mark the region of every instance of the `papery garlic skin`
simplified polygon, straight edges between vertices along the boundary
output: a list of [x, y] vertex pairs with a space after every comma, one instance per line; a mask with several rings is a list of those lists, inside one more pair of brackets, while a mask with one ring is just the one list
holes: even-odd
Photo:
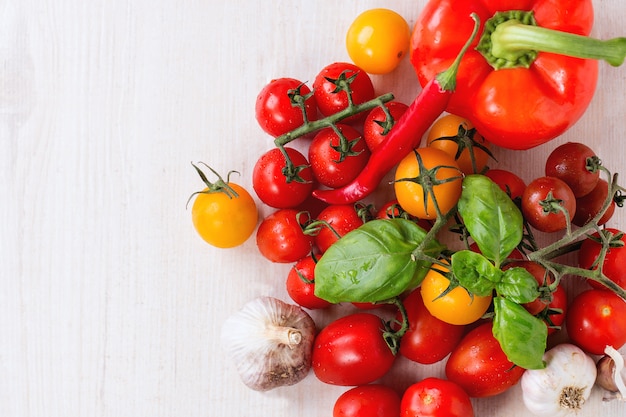
[[243, 382], [252, 389], [259, 391], [266, 391], [281, 386], [293, 385], [305, 378], [311, 367], [311, 354], [316, 330], [314, 321], [301, 307], [289, 304], [272, 297], [259, 297], [250, 301], [223, 323], [222, 334], [222, 346], [233, 360]]
[[580, 410], [584, 403], [589, 397], [596, 378], [596, 368], [594, 360], [575, 345], [565, 343], [554, 347], [546, 352], [543, 358], [546, 363], [546, 369], [526, 370], [521, 379], [521, 385], [524, 403], [529, 411], [538, 416], [547, 416], [556, 417], [567, 416]]

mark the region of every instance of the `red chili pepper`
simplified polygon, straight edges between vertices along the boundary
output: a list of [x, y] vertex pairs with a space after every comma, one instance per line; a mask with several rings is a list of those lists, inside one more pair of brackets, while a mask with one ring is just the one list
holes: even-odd
[[456, 87], [456, 75], [461, 59], [477, 34], [480, 24], [477, 15], [471, 14], [474, 21], [474, 31], [450, 67], [433, 78], [425, 85], [420, 93], [390, 131], [387, 138], [372, 152], [367, 164], [354, 181], [343, 187], [329, 190], [318, 189], [313, 191], [313, 195], [319, 199], [330, 204], [347, 204], [357, 202], [374, 191], [387, 173], [395, 166], [410, 152], [419, 145], [423, 135], [437, 118], [444, 112], [451, 96]]
[[469, 12], [476, 12], [485, 24], [482, 36], [463, 58], [458, 73], [458, 87], [445, 110], [470, 120], [485, 139], [499, 146], [511, 149], [528, 149], [546, 142], [564, 133], [584, 114], [595, 92], [598, 73], [598, 59], [605, 60], [614, 66], [622, 65], [626, 51], [626, 38], [618, 38], [605, 41], [588, 38], [593, 24], [593, 6], [591, 0], [431, 0], [421, 11], [414, 27], [411, 49], [411, 60], [421, 84], [425, 85], [440, 71], [448, 66], [472, 29], [464, 19]]

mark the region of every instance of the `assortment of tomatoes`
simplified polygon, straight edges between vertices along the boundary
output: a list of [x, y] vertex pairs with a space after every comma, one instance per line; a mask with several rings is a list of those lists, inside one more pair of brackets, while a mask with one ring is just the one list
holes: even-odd
[[[494, 168], [493, 148], [466, 119], [446, 113], [430, 128], [423, 145], [408, 154], [397, 167], [390, 184], [383, 184], [385, 200], [366, 201], [355, 205], [325, 205], [310, 196], [315, 187], [337, 188], [348, 184], [365, 168], [367, 161], [408, 107], [394, 100], [325, 125], [324, 120], [375, 98], [373, 82], [368, 73], [389, 72], [406, 52], [408, 28], [398, 24], [397, 16], [379, 10], [358, 17], [347, 38], [351, 59], [363, 66], [342, 62], [332, 63], [319, 71], [310, 89], [304, 82], [290, 78], [275, 78], [260, 91], [256, 104], [256, 118], [263, 131], [278, 139], [303, 126], [320, 126], [298, 140], [299, 150], [289, 145], [274, 147], [259, 157], [252, 171], [252, 184], [259, 201], [275, 210], [256, 226], [256, 242], [260, 253], [270, 261], [291, 264], [284, 286], [294, 302], [309, 310], [333, 308], [333, 304], [315, 295], [315, 264], [325, 251], [345, 235], [374, 219], [405, 218], [428, 230], [436, 220], [453, 209], [461, 197], [463, 176], [483, 173], [505, 191], [519, 207], [525, 219], [527, 235], [569, 233], [594, 221], [600, 226], [607, 224], [614, 212], [617, 201], [606, 202], [612, 184], [601, 175], [604, 169], [594, 151], [582, 143], [569, 143], [556, 147], [546, 159], [545, 172], [527, 184], [512, 171]], [[333, 416], [473, 416], [470, 398], [498, 395], [517, 383], [525, 370], [508, 360], [491, 328], [492, 297], [474, 295], [454, 281], [445, 267], [432, 267], [419, 286], [403, 295], [401, 310], [382, 308], [378, 305], [354, 303], [358, 311], [345, 315], [320, 329], [312, 352], [312, 368], [320, 382], [351, 387], [336, 400]], [[588, 276], [591, 287], [567, 303], [566, 289], [546, 268], [527, 258], [523, 250], [532, 251], [536, 242], [531, 239], [509, 256], [510, 265], [524, 268], [536, 278], [540, 297], [522, 306], [545, 322], [550, 335], [566, 326], [569, 339], [591, 354], [601, 354], [606, 344], [619, 348], [626, 343], [626, 302]], [[216, 187], [202, 175], [208, 188], [197, 194], [192, 211], [196, 231], [208, 242], [218, 247], [231, 247], [242, 243], [252, 234], [257, 221], [257, 209], [245, 189], [220, 177]], [[578, 252], [579, 266], [591, 272], [599, 269], [618, 286], [626, 289], [626, 237], [620, 230], [609, 228], [583, 237]], [[446, 379], [428, 378], [416, 382], [401, 393], [377, 382], [391, 370], [397, 355], [424, 365], [445, 361]], [[365, 42], [358, 34], [369, 26], [380, 32], [392, 28], [385, 43]], [[603, 240], [610, 240], [609, 251], [603, 251]], [[390, 41], [395, 52], [388, 56]]]

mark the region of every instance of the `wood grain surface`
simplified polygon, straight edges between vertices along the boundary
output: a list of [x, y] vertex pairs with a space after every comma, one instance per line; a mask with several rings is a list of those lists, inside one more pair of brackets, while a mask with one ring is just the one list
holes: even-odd
[[[301, 384], [260, 394], [245, 388], [220, 346], [221, 322], [252, 297], [266, 294], [289, 300], [283, 285], [289, 265], [271, 265], [259, 255], [253, 238], [237, 249], [221, 250], [208, 246], [194, 232], [185, 202], [202, 185], [189, 162], [204, 161], [222, 173], [232, 169], [241, 172], [238, 182], [251, 189], [252, 166], [259, 155], [274, 145], [253, 119], [256, 94], [272, 78], [287, 76], [310, 82], [323, 65], [348, 59], [343, 40], [349, 23], [364, 9], [383, 6], [396, 10], [412, 25], [425, 0], [358, 1], [142, 0], [0, 0], [0, 415], [4, 417], [51, 417], [330, 416], [335, 399], [346, 388], [323, 385], [311, 374]], [[559, 143], [578, 140], [589, 144], [612, 170], [623, 170], [626, 91], [626, 70], [601, 64], [597, 93], [587, 113], [565, 136], [525, 153], [497, 149], [498, 167], [514, 169], [527, 181], [542, 174], [545, 156]], [[405, 60], [395, 73], [374, 77], [377, 93], [391, 92], [407, 104], [420, 89], [409, 63]], [[596, 0], [595, 37], [606, 38], [623, 35], [624, 8], [620, 0]], [[527, 416], [518, 386], [498, 397], [475, 401], [477, 416]], [[442, 375], [442, 364], [425, 367], [399, 361], [388, 383], [401, 388], [424, 377]], [[624, 403], [604, 402], [596, 390], [580, 416], [616, 417], [626, 412]], [[619, 210], [610, 224], [626, 229], [625, 211]], [[330, 320], [336, 312], [312, 312], [321, 326]], [[272, 210], [259, 205], [262, 216]]]

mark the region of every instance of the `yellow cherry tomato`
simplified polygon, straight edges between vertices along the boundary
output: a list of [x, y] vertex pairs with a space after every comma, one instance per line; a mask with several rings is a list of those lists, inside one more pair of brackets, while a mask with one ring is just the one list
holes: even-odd
[[465, 288], [458, 286], [446, 293], [450, 284], [450, 280], [440, 272], [448, 272], [447, 268], [438, 265], [434, 265], [431, 270], [427, 273], [421, 285], [421, 293], [424, 304], [430, 313], [437, 318], [447, 323], [458, 325], [463, 325], [473, 323], [482, 317], [490, 306], [492, 300], [492, 296], [479, 296], [470, 294]]
[[[242, 244], [249, 238], [255, 229], [258, 219], [258, 213], [256, 204], [247, 190], [238, 184], [223, 180], [218, 174], [219, 180], [211, 184], [202, 173], [201, 176], [207, 185], [202, 191], [195, 193], [195, 200], [192, 207], [192, 222], [197, 232], [204, 241], [218, 248], [231, 248]], [[194, 166], [200, 174], [199, 169]]]
[[490, 144], [473, 127], [472, 123], [468, 120], [462, 117], [452, 114], [446, 114], [433, 123], [428, 133], [427, 140], [427, 146], [443, 150], [450, 155], [454, 157], [462, 172], [467, 175], [475, 173], [481, 173], [485, 168], [490, 157], [489, 152], [481, 148], [481, 146], [489, 150]]
[[[462, 189], [462, 173], [453, 157], [441, 150], [429, 147], [415, 149], [405, 157], [398, 165], [395, 173], [394, 190], [400, 207], [410, 214], [421, 219], [433, 220], [437, 219], [437, 209], [435, 203], [439, 208], [441, 214], [446, 214], [456, 205], [460, 197]], [[426, 189], [423, 184], [432, 184], [432, 195]]]
[[409, 26], [405, 19], [397, 13], [388, 9], [379, 8], [368, 10], [360, 14], [350, 26], [346, 36], [346, 46], [348, 53], [354, 64], [370, 74], [384, 74], [393, 71], [408, 52], [411, 34]]

